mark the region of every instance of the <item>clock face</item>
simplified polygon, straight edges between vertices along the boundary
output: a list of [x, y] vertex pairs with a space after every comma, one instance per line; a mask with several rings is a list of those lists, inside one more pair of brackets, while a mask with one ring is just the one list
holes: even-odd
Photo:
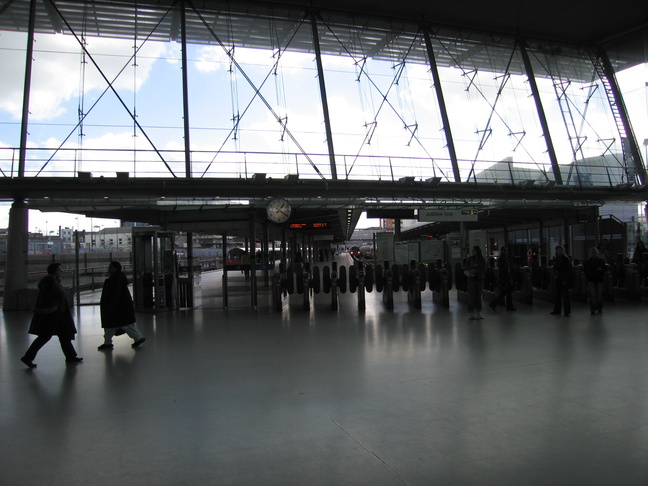
[[267, 216], [270, 221], [277, 223], [282, 223], [286, 222], [289, 218], [291, 214], [291, 207], [289, 203], [285, 199], [281, 198], [274, 198], [269, 201], [266, 208], [267, 212]]

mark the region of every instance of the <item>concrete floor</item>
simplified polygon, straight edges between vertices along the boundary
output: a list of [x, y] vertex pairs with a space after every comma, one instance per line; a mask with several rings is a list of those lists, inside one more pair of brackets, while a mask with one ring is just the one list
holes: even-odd
[[81, 306], [76, 316], [79, 332], [75, 344], [84, 362], [67, 366], [56, 340], [47, 344], [36, 358], [37, 369], [27, 369], [19, 360], [33, 337], [26, 333], [31, 313], [14, 311], [0, 316], [0, 485], [45, 485], [443, 485], [648, 485], [648, 326], [645, 303], [616, 302], [607, 304], [602, 315], [591, 316], [585, 304], [575, 304], [571, 317], [549, 315], [550, 303], [518, 304], [518, 312], [493, 312], [486, 306], [483, 321], [469, 321], [453, 290], [450, 310], [433, 304], [427, 292], [422, 310], [411, 309], [401, 292], [393, 311], [384, 310], [378, 293], [367, 294], [367, 311], [359, 313], [352, 293], [343, 294], [340, 311], [330, 311], [327, 294], [318, 294], [312, 312], [302, 310], [300, 295], [294, 295], [283, 314], [270, 309], [262, 298], [258, 311], [235, 307], [223, 312], [206, 291], [202, 309], [137, 315], [148, 342], [135, 351], [128, 336], [116, 338], [113, 352], [97, 352], [102, 341], [98, 307]]

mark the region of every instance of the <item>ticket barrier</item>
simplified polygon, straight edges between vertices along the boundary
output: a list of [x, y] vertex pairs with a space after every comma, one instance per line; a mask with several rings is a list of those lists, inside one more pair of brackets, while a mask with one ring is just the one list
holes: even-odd
[[273, 274], [271, 288], [272, 286], [272, 294], [273, 308], [278, 311], [282, 311], [284, 302], [284, 284], [285, 274], [282, 272]]
[[408, 302], [412, 305], [417, 309], [421, 309], [422, 307], [421, 290], [422, 292], [422, 280], [421, 273], [420, 269], [415, 266], [415, 261], [411, 261], [410, 266], [408, 270], [409, 274]]
[[[374, 279], [374, 270], [372, 266], [368, 265], [361, 261], [359, 261], [349, 268], [349, 290], [352, 294], [357, 292], [358, 304], [358, 310], [366, 310], [366, 293], [373, 291]], [[346, 289], [341, 288], [343, 293]]]
[[383, 303], [388, 310], [393, 310], [394, 306], [393, 289], [393, 274], [389, 266], [389, 262], [385, 262], [385, 268], [383, 276], [383, 291], [382, 295]]
[[638, 266], [634, 264], [625, 264], [625, 277], [623, 281], [623, 293], [624, 297], [635, 301], [641, 301], [640, 282], [640, 275]]
[[301, 276], [303, 283], [303, 310], [311, 310], [311, 300], [310, 296], [311, 286], [311, 272], [309, 263], [303, 263], [303, 271]]
[[[330, 281], [331, 303], [331, 310], [338, 310], [339, 306], [339, 299], [338, 276], [338, 271], [337, 262], [332, 262], [332, 269], [330, 275]], [[325, 285], [325, 292], [327, 288], [327, 285]]]
[[606, 269], [604, 273], [603, 282], [602, 296], [603, 300], [610, 302], [614, 302], [615, 298], [613, 280], [613, 274], [611, 266], [612, 265], [606, 264]]
[[533, 304], [533, 286], [532, 271], [530, 267], [526, 266], [519, 268], [519, 278], [520, 280], [519, 291], [514, 293], [513, 295], [516, 300], [529, 305]]
[[449, 308], [450, 304], [450, 300], [449, 293], [451, 285], [450, 284], [450, 274], [447, 268], [441, 268], [438, 273], [438, 282], [436, 288], [432, 288], [433, 296], [433, 302], [439, 304], [445, 308]]
[[584, 270], [583, 266], [573, 266], [572, 282], [571, 293], [571, 297], [574, 301], [581, 302], [587, 302], [587, 281]]
[[[452, 287], [452, 267], [448, 265], [438, 265], [434, 267], [412, 261], [410, 266], [393, 264], [390, 268], [389, 262], [385, 262], [385, 269], [380, 265], [373, 266], [360, 261], [348, 268], [343, 265], [339, 267], [336, 261], [330, 266], [311, 266], [307, 263], [290, 266], [274, 275], [272, 282], [272, 303], [274, 308], [280, 311], [284, 309], [289, 295], [297, 293], [302, 295], [302, 308], [309, 311], [312, 307], [312, 301], [316, 293], [331, 293], [331, 310], [339, 310], [339, 294], [347, 292], [358, 294], [358, 310], [366, 310], [366, 294], [374, 290], [382, 294], [383, 303], [387, 309], [394, 309], [394, 293], [402, 290], [408, 294], [408, 301], [418, 309], [422, 308], [422, 295], [429, 277], [429, 287], [433, 294], [433, 301], [449, 308], [449, 293]], [[458, 292], [460, 300], [464, 292]]]

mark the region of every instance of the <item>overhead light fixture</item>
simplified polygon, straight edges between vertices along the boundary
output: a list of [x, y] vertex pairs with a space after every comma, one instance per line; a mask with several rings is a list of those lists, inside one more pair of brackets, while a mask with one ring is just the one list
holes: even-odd
[[415, 177], [411, 176], [407, 176], [399, 179], [399, 182], [403, 184], [412, 185], [415, 181]]
[[435, 187], [439, 185], [442, 179], [441, 177], [432, 177], [425, 180], [426, 184], [427, 184], [432, 187]]
[[116, 172], [116, 178], [121, 180], [125, 179], [129, 179], [129, 172]]
[[297, 174], [288, 174], [284, 176], [284, 181], [285, 181], [289, 183], [295, 183], [299, 182], [299, 175]]
[[78, 178], [81, 179], [88, 180], [93, 178], [92, 173], [90, 172], [86, 172], [78, 171], [77, 174], [78, 174]]
[[251, 177], [253, 183], [265, 183], [266, 179], [266, 173], [256, 173], [252, 175], [252, 179]]

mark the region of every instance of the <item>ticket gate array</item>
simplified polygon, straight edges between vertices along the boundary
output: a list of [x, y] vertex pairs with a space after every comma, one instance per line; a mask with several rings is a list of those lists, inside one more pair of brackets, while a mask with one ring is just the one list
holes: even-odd
[[401, 291], [407, 292], [409, 303], [416, 308], [421, 308], [422, 303], [421, 294], [426, 288], [433, 291], [433, 301], [445, 307], [449, 307], [449, 292], [452, 287], [452, 274], [446, 266], [419, 264], [412, 262], [408, 265], [391, 265], [387, 262], [383, 265], [365, 265], [361, 262], [348, 267], [333, 262], [332, 266], [312, 267], [307, 263], [287, 267], [284, 271], [274, 274], [272, 283], [273, 307], [278, 311], [284, 310], [286, 297], [295, 293], [303, 296], [303, 310], [310, 310], [312, 301], [312, 295], [322, 293], [331, 295], [331, 310], [337, 310], [339, 305], [339, 293], [353, 293], [357, 295], [358, 309], [365, 310], [365, 293], [374, 291], [382, 293], [384, 306], [389, 309], [394, 309], [394, 293]]

